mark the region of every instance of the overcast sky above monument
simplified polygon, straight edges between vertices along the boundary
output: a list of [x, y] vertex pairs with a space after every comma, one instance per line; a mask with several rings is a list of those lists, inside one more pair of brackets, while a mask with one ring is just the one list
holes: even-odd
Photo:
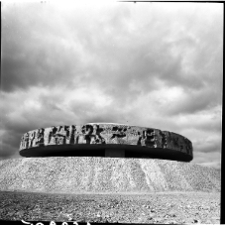
[[18, 150], [21, 136], [26, 132], [33, 129], [61, 125], [81, 124], [91, 122], [111, 122], [155, 128], [171, 131], [183, 135], [192, 141], [194, 149], [194, 158], [193, 162], [216, 167], [220, 166], [221, 146], [222, 82], [223, 64], [223, 5], [216, 3], [143, 3], [85, 4], [87, 5], [42, 3], [5, 3], [2, 7], [2, 70], [1, 85], [2, 97], [0, 102], [2, 122], [0, 134], [1, 138], [0, 157], [19, 157]]

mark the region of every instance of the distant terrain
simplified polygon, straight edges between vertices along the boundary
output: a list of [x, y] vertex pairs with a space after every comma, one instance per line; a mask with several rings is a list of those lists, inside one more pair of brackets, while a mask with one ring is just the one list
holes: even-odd
[[0, 190], [5, 191], [13, 190], [31, 192], [68, 193], [81, 193], [88, 192], [92, 193], [125, 192], [140, 192], [144, 193], [166, 191], [197, 191], [220, 192], [220, 170], [216, 169], [188, 163], [173, 161], [153, 159], [140, 159], [118, 158], [82, 157], [78, 158], [68, 157], [53, 157], [49, 158], [23, 158], [3, 160], [0, 161]]
[[55, 157], [51, 158], [24, 158], [4, 160], [0, 161], [0, 219], [8, 220], [43, 221], [43, 220], [89, 222], [152, 223], [182, 224], [203, 223], [215, 223], [219, 224], [220, 214], [220, 176], [221, 178], [220, 170], [188, 163], [172, 161], [152, 159], [103, 158], [94, 158], [82, 157], [78, 158], [66, 157]]

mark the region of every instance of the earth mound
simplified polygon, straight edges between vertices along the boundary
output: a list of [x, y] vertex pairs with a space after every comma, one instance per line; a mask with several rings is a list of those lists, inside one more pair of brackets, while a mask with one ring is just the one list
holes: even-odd
[[36, 192], [59, 193], [109, 193], [122, 192], [131, 193], [135, 192], [142, 193], [169, 191], [195, 191], [220, 192], [220, 170], [201, 166], [196, 164], [165, 160], [147, 159], [120, 158], [80, 157], [76, 158], [72, 157], [53, 157], [49, 158], [27, 158], [9, 159], [0, 161], [0, 191], [17, 191]]

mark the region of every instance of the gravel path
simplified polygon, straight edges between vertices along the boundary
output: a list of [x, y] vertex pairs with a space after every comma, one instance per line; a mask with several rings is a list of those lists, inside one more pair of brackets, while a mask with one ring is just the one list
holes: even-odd
[[0, 219], [7, 220], [43, 221], [47, 220], [62, 221], [92, 222], [129, 223], [168, 223], [191, 224], [189, 223], [219, 224], [220, 214], [220, 193], [194, 192], [160, 192], [144, 194], [139, 194], [135, 193], [131, 194], [118, 193], [108, 194], [56, 194], [12, 192], [6, 192], [2, 191], [0, 194]]

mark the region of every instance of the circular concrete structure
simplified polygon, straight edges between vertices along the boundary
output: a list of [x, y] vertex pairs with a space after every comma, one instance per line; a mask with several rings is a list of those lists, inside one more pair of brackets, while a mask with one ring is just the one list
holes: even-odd
[[64, 156], [94, 156], [117, 157], [151, 158], [156, 158], [183, 161], [191, 161], [193, 158], [192, 151], [193, 153], [192, 143], [186, 138], [180, 135], [170, 132], [157, 129], [110, 123], [89, 123], [84, 125], [56, 126], [58, 127], [43, 128], [27, 132], [21, 137], [20, 152], [20, 156], [31, 157]]

